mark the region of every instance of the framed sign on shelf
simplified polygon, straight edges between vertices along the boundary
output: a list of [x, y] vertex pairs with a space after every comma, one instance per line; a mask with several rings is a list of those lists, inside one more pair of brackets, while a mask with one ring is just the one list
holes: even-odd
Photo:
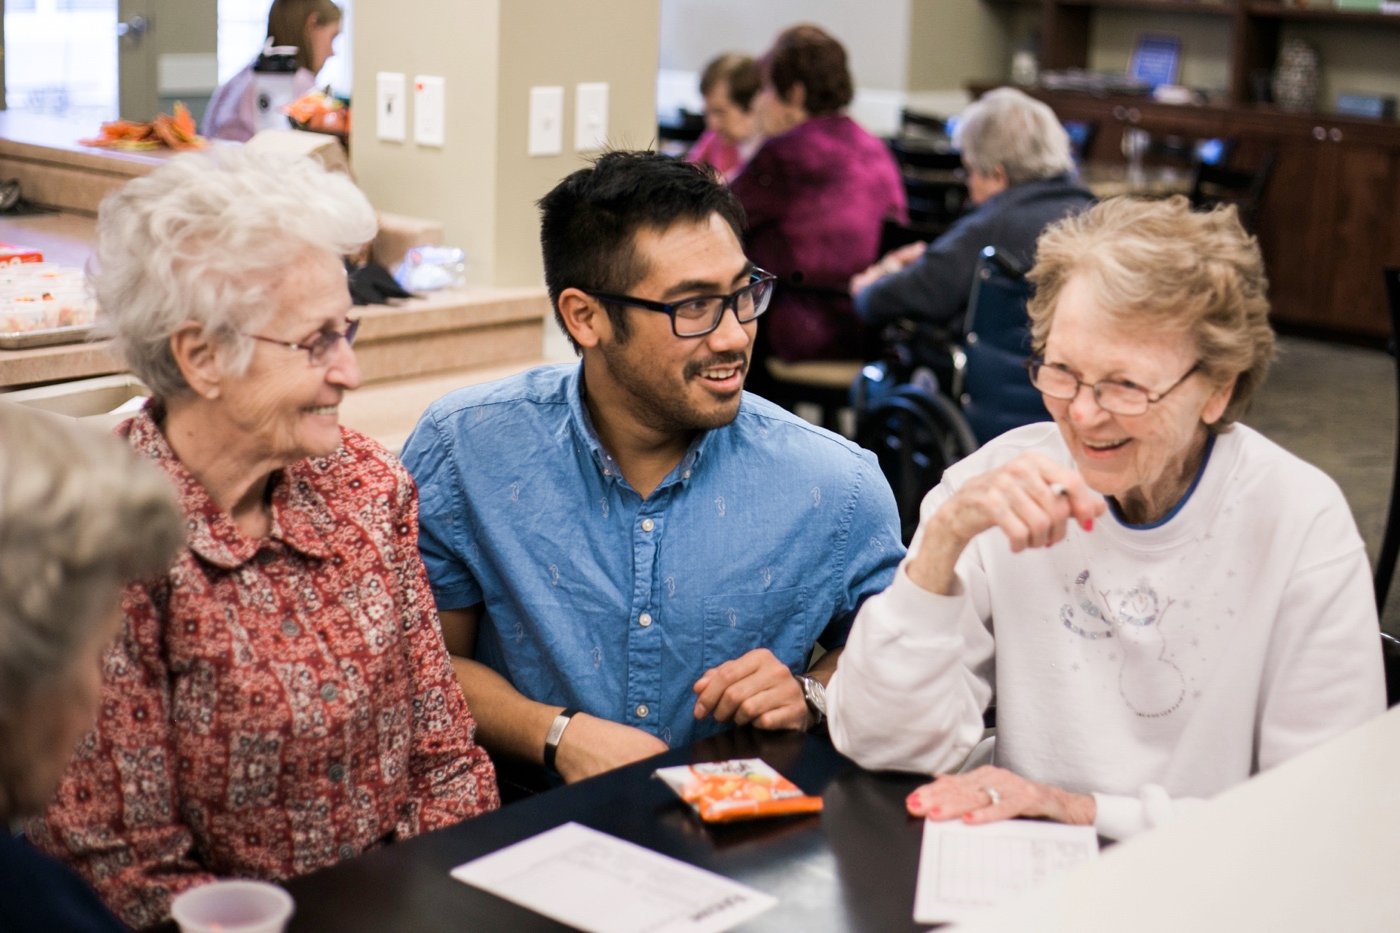
[[1139, 37], [1134, 47], [1129, 66], [1129, 77], [1155, 88], [1160, 85], [1173, 85], [1177, 83], [1180, 61], [1181, 40], [1176, 36], [1159, 34], [1144, 34]]

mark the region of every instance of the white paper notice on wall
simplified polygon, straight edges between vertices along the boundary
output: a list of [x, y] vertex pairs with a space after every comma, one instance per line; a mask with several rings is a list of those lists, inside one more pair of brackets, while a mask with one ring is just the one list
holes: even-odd
[[643, 930], [655, 933], [709, 933], [727, 930], [762, 913], [777, 903], [775, 898], [728, 879], [579, 824], [570, 822], [452, 869], [452, 877], [565, 924], [592, 933], [630, 933]]

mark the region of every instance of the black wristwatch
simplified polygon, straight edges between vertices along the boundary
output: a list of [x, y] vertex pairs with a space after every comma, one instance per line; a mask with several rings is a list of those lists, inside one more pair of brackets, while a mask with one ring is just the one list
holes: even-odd
[[815, 727], [824, 721], [827, 714], [825, 685], [821, 681], [806, 675], [795, 675], [800, 685], [807, 708], [811, 717], [811, 726]]

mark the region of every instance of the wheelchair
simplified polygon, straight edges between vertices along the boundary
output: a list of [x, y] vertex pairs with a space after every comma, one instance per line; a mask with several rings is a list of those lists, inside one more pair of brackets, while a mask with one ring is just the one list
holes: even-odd
[[856, 414], [855, 442], [875, 454], [896, 498], [904, 542], [908, 545], [918, 525], [920, 505], [926, 493], [939, 482], [945, 469], [995, 436], [1020, 425], [1050, 419], [1039, 394], [1030, 384], [1022, 366], [1031, 349], [1025, 306], [1030, 288], [1018, 263], [993, 247], [986, 247], [979, 256], [964, 334], [925, 322], [900, 319], [883, 332], [881, 357], [865, 365], [851, 387], [851, 401]]

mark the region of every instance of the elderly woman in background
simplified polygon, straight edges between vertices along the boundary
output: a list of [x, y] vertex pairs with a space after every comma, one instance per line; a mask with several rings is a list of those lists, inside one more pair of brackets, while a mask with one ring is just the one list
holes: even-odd
[[[121, 589], [129, 578], [160, 574], [183, 542], [183, 527], [170, 486], [158, 471], [138, 460], [118, 439], [45, 415], [0, 402], [0, 827], [42, 811], [50, 800], [79, 738], [90, 729], [97, 709], [103, 655], [121, 628]], [[64, 931], [115, 931], [125, 928], [71, 871], [0, 828], [0, 926], [13, 933]]]
[[118, 429], [136, 451], [162, 468], [178, 491], [187, 526], [187, 546], [165, 578], [127, 594], [124, 632], [106, 666], [96, 735], [79, 752], [45, 818], [33, 828], [36, 841], [76, 866], [128, 923], [139, 927], [162, 919], [174, 894], [220, 875], [283, 879], [345, 859], [384, 843], [448, 825], [499, 805], [494, 769], [473, 738], [475, 725], [450, 669], [417, 546], [417, 500], [414, 485], [395, 458], [377, 443], [338, 424], [338, 403], [361, 379], [351, 344], [356, 332], [341, 257], [374, 234], [374, 211], [351, 182], [308, 161], [267, 159], [238, 148], [177, 157], [103, 202], [93, 284], [126, 363], [154, 392], [148, 407]]
[[898, 319], [913, 319], [962, 332], [979, 253], [991, 245], [1026, 269], [1034, 260], [1035, 242], [1046, 226], [1091, 204], [1093, 196], [1074, 177], [1068, 136], [1050, 107], [1016, 89], [1002, 88], [990, 92], [968, 107], [959, 120], [952, 138], [965, 166], [969, 198], [974, 207], [931, 244], [915, 243], [891, 252], [849, 282], [858, 315], [870, 326], [879, 327]]
[[907, 220], [905, 197], [899, 170], [886, 146], [843, 113], [853, 97], [853, 84], [844, 47], [815, 25], [798, 25], [783, 31], [759, 63], [763, 84], [754, 101], [761, 131], [769, 137], [731, 187], [747, 213], [746, 252], [754, 262], [780, 278], [755, 350], [755, 369], [770, 352], [787, 361], [850, 357], [859, 354], [864, 338], [847, 293], [848, 280], [878, 256], [884, 220]]
[[[331, 0], [274, 0], [269, 8], [266, 35], [273, 46], [296, 48], [297, 70], [293, 73], [292, 99], [299, 98], [312, 90], [317, 75], [334, 52], [334, 41], [339, 34], [343, 17], [341, 9]], [[255, 70], [256, 59], [215, 90], [206, 109], [202, 125], [204, 136], [244, 142], [256, 134], [259, 127], [259, 87]], [[289, 122], [281, 121], [282, 128], [290, 128]]]
[[700, 90], [703, 97], [706, 130], [686, 154], [685, 161], [709, 164], [727, 181], [732, 181], [752, 157], [764, 140], [751, 105], [761, 83], [758, 68], [753, 59], [745, 55], [729, 53], [712, 60], [703, 71], [700, 82]]
[[1210, 796], [1334, 737], [1385, 709], [1377, 623], [1366, 552], [1342, 492], [1326, 475], [1237, 422], [1265, 376], [1273, 351], [1262, 259], [1231, 208], [1197, 214], [1179, 197], [1161, 203], [1115, 198], [1054, 226], [1040, 240], [1030, 309], [1034, 354], [1028, 370], [1055, 422], [1010, 431], [951, 468], [926, 500], [916, 542], [890, 589], [865, 603], [827, 695], [836, 747], [866, 766], [936, 772], [961, 766], [983, 733], [982, 712], [996, 698], [995, 764], [939, 778], [909, 796], [910, 814], [978, 823], [1023, 816], [1094, 825], [1101, 835], [1119, 838], [1160, 823], [1187, 799]]

